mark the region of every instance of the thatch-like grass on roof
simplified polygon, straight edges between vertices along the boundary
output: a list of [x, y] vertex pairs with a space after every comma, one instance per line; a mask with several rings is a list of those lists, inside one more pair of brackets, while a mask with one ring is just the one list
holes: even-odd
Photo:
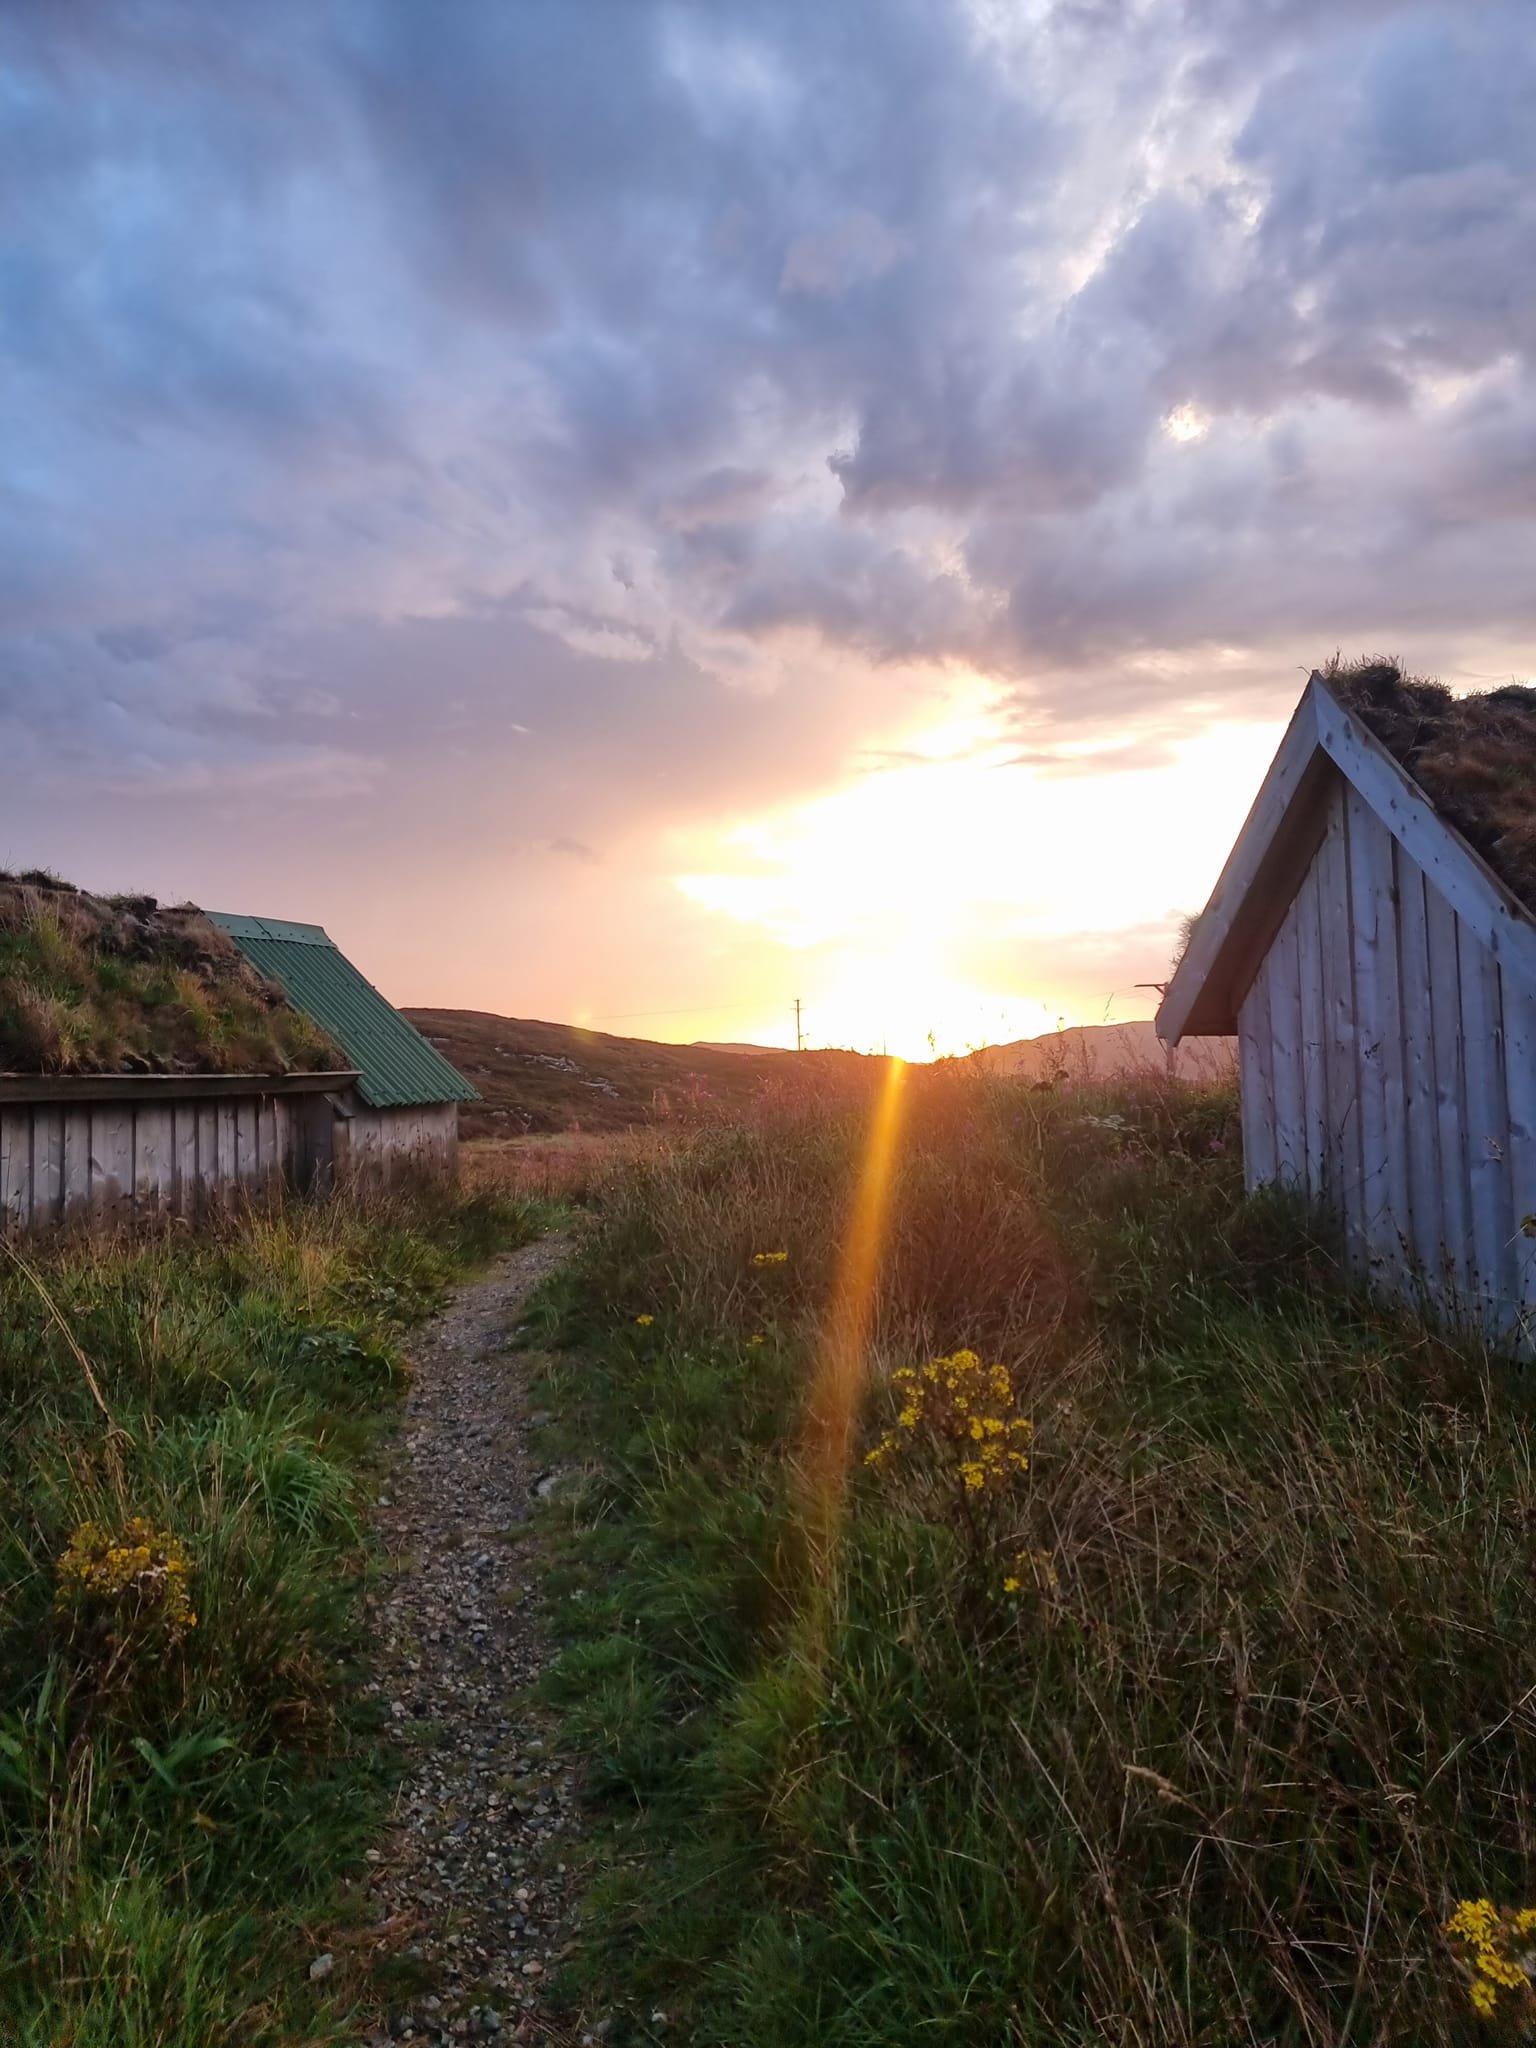
[[1446, 820], [1464, 837], [1525, 907], [1536, 914], [1536, 688], [1513, 684], [1458, 698], [1440, 683], [1406, 676], [1397, 660], [1382, 658], [1345, 663], [1335, 656], [1322, 673], [1333, 693], [1395, 756]]
[[231, 941], [195, 906], [162, 907], [152, 897], [97, 897], [39, 871], [16, 875], [0, 873], [0, 1072], [33, 1074], [170, 1073], [281, 1073], [342, 1070], [348, 1063], [327, 1035], [246, 961]]

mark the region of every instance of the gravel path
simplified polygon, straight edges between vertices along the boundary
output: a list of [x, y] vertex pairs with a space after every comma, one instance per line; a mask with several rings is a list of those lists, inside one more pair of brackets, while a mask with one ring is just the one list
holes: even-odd
[[386, 2029], [368, 2037], [375, 2044], [398, 2041], [594, 2042], [605, 2030], [572, 2033], [541, 2011], [541, 1981], [568, 1947], [573, 1880], [564, 1859], [574, 1799], [570, 1778], [546, 1749], [545, 1723], [521, 1696], [546, 1660], [535, 1570], [524, 1541], [532, 1504], [552, 1476], [531, 1467], [527, 1441], [526, 1357], [509, 1349], [528, 1296], [567, 1254], [564, 1241], [546, 1238], [505, 1257], [488, 1276], [462, 1288], [414, 1346], [414, 1376], [391, 1480], [379, 1497], [378, 1525], [394, 1569], [369, 1603], [377, 1645], [376, 1684], [413, 1756], [388, 1843], [371, 1854], [380, 1984], [389, 2003]]

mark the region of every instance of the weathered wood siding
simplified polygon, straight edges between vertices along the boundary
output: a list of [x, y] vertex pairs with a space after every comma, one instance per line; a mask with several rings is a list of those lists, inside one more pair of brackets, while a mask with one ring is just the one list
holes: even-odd
[[1250, 1187], [1278, 1180], [1295, 1186], [1336, 1213], [1355, 1270], [1390, 1292], [1421, 1292], [1441, 1311], [1531, 1348], [1536, 1332], [1536, 996], [1510, 973], [1342, 775], [1329, 790], [1325, 836], [1241, 1005], [1239, 1035], [1246, 1169]]
[[368, 1187], [388, 1186], [415, 1179], [452, 1176], [458, 1168], [458, 1104], [448, 1103], [375, 1109], [361, 1107], [337, 1120], [334, 1135], [334, 1172], [337, 1185]]
[[309, 1153], [306, 1136], [314, 1099], [301, 1096], [222, 1096], [210, 1099], [53, 1101], [0, 1101], [0, 1229], [31, 1231], [87, 1214], [105, 1221], [156, 1213], [193, 1216], [214, 1200], [236, 1194], [256, 1197], [281, 1186], [305, 1184]]

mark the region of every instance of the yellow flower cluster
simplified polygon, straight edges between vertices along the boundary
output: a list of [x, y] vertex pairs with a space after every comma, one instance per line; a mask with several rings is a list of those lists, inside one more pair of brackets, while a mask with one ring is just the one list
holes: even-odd
[[866, 1456], [866, 1463], [878, 1470], [898, 1460], [918, 1439], [945, 1446], [956, 1454], [956, 1473], [967, 1494], [1002, 1490], [1016, 1473], [1029, 1469], [1027, 1447], [1033, 1436], [1033, 1422], [1014, 1413], [1017, 1395], [1006, 1366], [985, 1364], [975, 1351], [961, 1350], [917, 1368], [901, 1367], [892, 1375], [901, 1404], [896, 1424]]
[[1041, 1593], [1054, 1590], [1060, 1583], [1049, 1552], [1026, 1550], [1016, 1553], [1013, 1559], [1012, 1568], [1003, 1578], [1002, 1589], [1006, 1595], [1020, 1595], [1028, 1584]]
[[1459, 1902], [1443, 1930], [1460, 1947], [1470, 1976], [1469, 1997], [1474, 2011], [1483, 2018], [1493, 2018], [1498, 2011], [1501, 1994], [1515, 1994], [1528, 2014], [1536, 2004], [1536, 1908], [1502, 1909], [1487, 1897]]
[[156, 1529], [146, 1518], [132, 1516], [118, 1536], [89, 1521], [78, 1526], [58, 1561], [59, 1597], [64, 1604], [102, 1603], [120, 1607], [134, 1605], [141, 1615], [152, 1615], [176, 1632], [197, 1625], [188, 1590], [189, 1566], [184, 1548], [174, 1534]]
[[652, 1326], [655, 1320], [654, 1314], [642, 1313], [635, 1317], [635, 1322], [637, 1326], [644, 1328]]
[[786, 1249], [753, 1253], [751, 1263], [757, 1269], [786, 1264], [789, 1255]]

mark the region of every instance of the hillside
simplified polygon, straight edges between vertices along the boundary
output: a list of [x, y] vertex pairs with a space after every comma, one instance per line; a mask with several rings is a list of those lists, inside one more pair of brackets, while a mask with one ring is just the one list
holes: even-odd
[[[984, 1049], [976, 1055], [989, 1069], [1033, 1080], [1063, 1079], [1066, 1083], [1114, 1080], [1149, 1071], [1161, 1074], [1169, 1070], [1169, 1056], [1157, 1037], [1153, 1022], [1148, 1019], [1093, 1026], [1080, 1026]], [[1235, 1042], [1225, 1039], [1190, 1039], [1172, 1056], [1172, 1071], [1181, 1079], [1196, 1081], [1222, 1079], [1234, 1072]]]
[[866, 1087], [884, 1064], [878, 1059], [842, 1051], [794, 1052], [772, 1049], [725, 1050], [620, 1037], [573, 1026], [455, 1009], [407, 1008], [404, 1013], [480, 1092], [484, 1104], [464, 1106], [460, 1128], [466, 1137], [507, 1137], [523, 1132], [622, 1129], [654, 1118], [712, 1106], [740, 1108], [774, 1085], [819, 1086], [838, 1091]]
[[[793, 1051], [744, 1045], [674, 1044], [610, 1035], [574, 1026], [456, 1009], [408, 1008], [404, 1013], [480, 1091], [484, 1106], [465, 1106], [461, 1127], [466, 1137], [497, 1137], [567, 1130], [615, 1130], [701, 1107], [740, 1108], [774, 1085], [842, 1090], [863, 1088], [883, 1066], [878, 1058], [842, 1050]], [[1112, 1079], [1142, 1071], [1166, 1071], [1166, 1058], [1149, 1021], [1075, 1029], [987, 1049], [974, 1056], [990, 1069], [1035, 1081]], [[1228, 1041], [1191, 1042], [1177, 1055], [1176, 1070], [1185, 1079], [1215, 1078], [1232, 1070]]]

